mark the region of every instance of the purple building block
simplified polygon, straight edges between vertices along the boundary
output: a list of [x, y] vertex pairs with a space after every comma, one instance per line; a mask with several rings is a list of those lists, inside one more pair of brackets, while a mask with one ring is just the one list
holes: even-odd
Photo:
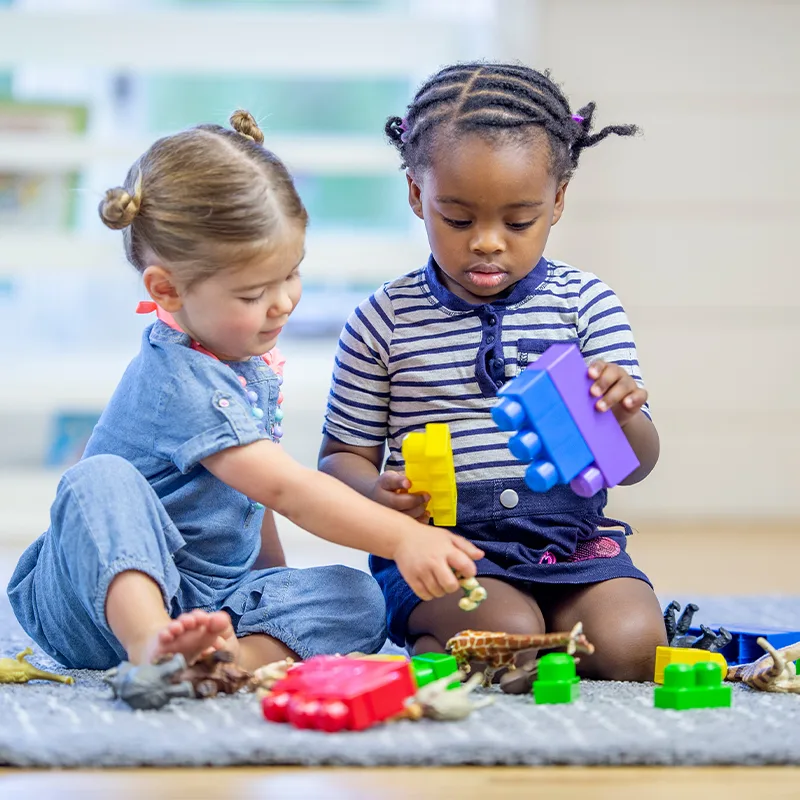
[[582, 471], [570, 484], [575, 493], [588, 498], [601, 489], [615, 486], [631, 474], [639, 466], [639, 462], [612, 412], [599, 412], [595, 407], [597, 399], [589, 393], [594, 381], [588, 376], [588, 368], [577, 346], [565, 343], [551, 345], [545, 353], [527, 369], [546, 372], [551, 379], [594, 457], [594, 463]]

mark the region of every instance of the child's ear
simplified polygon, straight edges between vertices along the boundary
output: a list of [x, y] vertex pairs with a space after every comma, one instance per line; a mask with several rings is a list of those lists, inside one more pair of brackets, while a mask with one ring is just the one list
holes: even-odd
[[415, 215], [424, 220], [424, 217], [421, 196], [421, 188], [412, 175], [410, 171], [406, 171], [406, 175], [408, 183], [409, 193], [409, 204]]
[[172, 314], [181, 309], [183, 304], [181, 296], [172, 274], [166, 269], [158, 265], [151, 265], [146, 268], [143, 274], [143, 281], [145, 288], [152, 299], [164, 310]]
[[565, 198], [565, 194], [568, 186], [568, 182], [564, 182], [558, 187], [554, 205], [553, 215], [551, 225], [555, 225], [559, 220], [563, 214]]

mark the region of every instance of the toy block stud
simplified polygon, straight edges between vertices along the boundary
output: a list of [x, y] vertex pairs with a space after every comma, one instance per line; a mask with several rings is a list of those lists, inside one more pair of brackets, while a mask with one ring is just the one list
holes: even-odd
[[[450, 676], [458, 672], [458, 666], [454, 656], [442, 653], [428, 653], [412, 656], [411, 664], [417, 683], [418, 689], [436, 680]], [[447, 687], [451, 689], [459, 687], [461, 682], [457, 679]]]
[[711, 662], [702, 662], [694, 665], [676, 663], [667, 665], [664, 671], [664, 685], [655, 687], [654, 704], [656, 708], [679, 710], [706, 708], [730, 707], [732, 702], [732, 687], [722, 685], [722, 672], [719, 664]]
[[537, 704], [558, 704], [571, 703], [578, 699], [580, 692], [574, 657], [565, 653], [551, 653], [542, 657], [538, 663], [537, 679], [533, 683], [533, 696]]
[[457, 491], [449, 425], [445, 423], [428, 423], [424, 432], [412, 432], [405, 437], [402, 444], [402, 453], [405, 463], [405, 473], [411, 483], [410, 493], [427, 493], [431, 498], [426, 508], [436, 526], [452, 526], [456, 524], [457, 502]]

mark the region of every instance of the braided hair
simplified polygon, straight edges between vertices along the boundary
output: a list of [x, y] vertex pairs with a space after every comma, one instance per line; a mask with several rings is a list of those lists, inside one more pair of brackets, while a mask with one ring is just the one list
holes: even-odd
[[595, 103], [591, 102], [573, 113], [565, 96], [549, 75], [521, 65], [475, 62], [447, 66], [425, 82], [417, 92], [404, 117], [388, 117], [385, 127], [387, 137], [400, 153], [403, 169], [418, 170], [430, 166], [432, 150], [438, 134], [446, 129], [451, 133], [473, 132], [488, 138], [509, 140], [531, 135], [532, 130], [545, 131], [550, 145], [551, 170], [559, 183], [570, 178], [584, 149], [593, 146], [611, 134], [630, 136], [639, 132], [635, 125], [610, 125], [592, 134]]

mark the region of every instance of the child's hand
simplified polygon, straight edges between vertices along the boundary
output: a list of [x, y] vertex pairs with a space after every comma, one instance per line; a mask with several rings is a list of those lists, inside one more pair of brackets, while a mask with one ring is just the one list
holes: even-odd
[[387, 471], [380, 475], [373, 488], [370, 498], [380, 504], [401, 512], [425, 524], [429, 521], [430, 517], [426, 510], [426, 506], [430, 499], [429, 494], [408, 494], [411, 484], [403, 472]]
[[430, 526], [420, 530], [419, 536], [407, 536], [403, 538], [394, 555], [394, 560], [404, 578], [414, 592], [423, 600], [429, 600], [459, 590], [459, 578], [470, 578], [476, 575], [476, 566], [474, 561], [483, 557], [485, 553], [467, 540], [445, 529]]
[[630, 420], [637, 416], [641, 408], [647, 400], [648, 394], [646, 390], [638, 386], [629, 373], [616, 363], [608, 363], [598, 359], [590, 365], [588, 375], [596, 381], [591, 388], [591, 395], [600, 398], [595, 406], [599, 411], [604, 412], [611, 409], [620, 425], [624, 427]]

